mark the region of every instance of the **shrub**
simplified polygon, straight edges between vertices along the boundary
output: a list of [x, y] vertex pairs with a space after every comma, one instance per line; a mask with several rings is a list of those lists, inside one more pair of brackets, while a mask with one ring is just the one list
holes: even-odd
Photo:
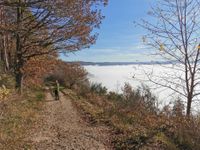
[[0, 87], [4, 86], [3, 85], [10, 89], [10, 88], [14, 88], [15, 87], [15, 83], [14, 78], [11, 74], [7, 74], [3, 73], [0, 72]]
[[126, 104], [130, 107], [131, 106], [139, 107], [141, 109], [142, 106], [144, 111], [152, 112], [156, 113], [158, 111], [156, 105], [157, 98], [153, 95], [148, 86], [143, 85], [139, 87], [135, 90], [132, 87], [129, 83], [125, 83], [125, 84], [122, 90], [123, 92], [123, 99], [121, 100], [124, 100]]
[[85, 84], [82, 84], [78, 86], [76, 90], [78, 95], [85, 97], [87, 97], [88, 93], [90, 93], [90, 88], [89, 83], [86, 82]]
[[107, 95], [107, 99], [109, 100], [120, 101], [123, 99], [123, 95], [115, 92], [109, 92]]
[[103, 87], [102, 84], [94, 83], [92, 83], [90, 87], [91, 92], [101, 95], [106, 95], [107, 93], [107, 89], [104, 85]]
[[142, 86], [138, 88], [139, 94], [140, 92], [141, 100], [146, 110], [150, 112], [157, 112], [158, 110], [157, 106], [156, 105], [157, 101], [157, 97], [152, 94], [152, 92], [151, 92], [149, 87], [145, 85], [142, 85]]
[[57, 65], [51, 73], [46, 76], [44, 80], [47, 84], [51, 83], [55, 83], [56, 80], [58, 80], [61, 85], [70, 89], [76, 89], [76, 87], [81, 85], [82, 84], [86, 84], [84, 83], [88, 82], [87, 75], [87, 73], [85, 69], [79, 64], [73, 63], [69, 63], [61, 61], [59, 61]]
[[183, 103], [179, 97], [178, 100], [175, 101], [174, 104], [172, 111], [172, 114], [175, 116], [182, 117], [184, 115], [184, 111], [185, 107]]
[[1, 86], [3, 87], [0, 87], [0, 100], [4, 100], [9, 94], [10, 92], [11, 91], [4, 86]]
[[7, 98], [10, 92], [10, 89], [13, 88], [15, 83], [13, 78], [12, 75], [7, 73], [7, 75], [3, 70], [3, 65], [0, 61], [0, 100], [2, 100], [6, 98], [6, 96]]

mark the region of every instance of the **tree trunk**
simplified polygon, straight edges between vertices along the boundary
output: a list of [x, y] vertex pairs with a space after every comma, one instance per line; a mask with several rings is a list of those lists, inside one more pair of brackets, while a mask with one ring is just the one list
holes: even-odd
[[22, 92], [22, 84], [23, 74], [22, 70], [23, 66], [23, 61], [21, 52], [20, 39], [19, 35], [17, 33], [16, 42], [16, 49], [17, 55], [16, 53], [15, 71], [16, 86], [16, 90], [17, 88], [21, 94]]
[[[3, 61], [3, 45], [2, 32], [0, 35], [1, 36], [0, 39], [0, 45], [1, 43], [0, 48], [0, 61], [4, 62]], [[3, 17], [2, 12], [2, 7], [0, 7], [0, 25], [4, 24], [3, 23], [3, 18], [2, 15]]]
[[187, 105], [186, 116], [189, 117], [190, 117], [191, 111], [192, 97], [189, 95], [187, 99]]
[[7, 41], [8, 43], [6, 35], [4, 35], [4, 45], [3, 43], [4, 47], [4, 55], [5, 67], [5, 71], [6, 73], [9, 69], [8, 55], [7, 52], [7, 43], [8, 45]]
[[16, 87], [20, 93], [21, 95], [23, 91], [22, 88], [23, 82], [22, 84], [23, 78], [23, 74], [22, 70], [23, 66], [24, 62], [23, 64], [22, 51], [21, 43], [20, 34], [20, 26], [22, 14], [21, 13], [21, 0], [17, 1], [19, 2], [19, 4], [17, 8], [17, 18], [18, 30], [16, 34], [16, 54], [15, 71]]
[[21, 93], [22, 93], [22, 89], [23, 81], [22, 83], [23, 79], [23, 73], [21, 72], [21, 68], [19, 67], [17, 67], [15, 73], [16, 87], [17, 90]]
[[3, 47], [3, 40], [1, 40], [0, 43], [1, 43], [0, 52], [0, 59], [3, 63], [4, 58]]
[[22, 91], [22, 87], [23, 83], [22, 84], [23, 78], [23, 74], [22, 69], [24, 65], [24, 61], [22, 57], [22, 53], [21, 53], [22, 51], [20, 42], [20, 38], [19, 35], [17, 35], [16, 40], [16, 47], [17, 55], [16, 53], [15, 71], [16, 86], [16, 90], [17, 88], [21, 94], [23, 90]]

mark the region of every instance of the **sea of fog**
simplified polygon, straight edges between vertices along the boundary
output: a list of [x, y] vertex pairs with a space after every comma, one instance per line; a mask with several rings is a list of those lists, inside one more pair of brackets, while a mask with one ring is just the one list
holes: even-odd
[[[144, 84], [150, 87], [151, 91], [158, 99], [159, 103], [161, 106], [170, 104], [173, 101], [179, 97], [179, 95], [173, 91], [167, 88], [163, 88], [149, 81], [148, 75], [154, 74], [152, 75], [155, 77], [165, 76], [166, 77], [172, 75], [169, 73], [172, 73], [171, 69], [172, 65], [163, 65], [165, 66], [157, 65], [140, 65], [136, 64], [138, 65], [120, 65], [106, 66], [102, 66], [94, 65], [84, 66], [86, 70], [87, 70], [89, 74], [88, 76], [90, 81], [94, 83], [100, 83], [104, 86], [110, 91], [114, 91], [119, 93], [122, 92], [122, 86], [123, 88], [125, 82], [127, 82], [131, 84], [134, 88], [137, 88], [143, 84]], [[177, 72], [175, 72], [175, 76], [176, 75], [182, 76], [177, 69]], [[180, 87], [174, 87], [178, 89]], [[159, 83], [159, 80], [156, 81]], [[169, 82], [171, 81], [170, 79]]]

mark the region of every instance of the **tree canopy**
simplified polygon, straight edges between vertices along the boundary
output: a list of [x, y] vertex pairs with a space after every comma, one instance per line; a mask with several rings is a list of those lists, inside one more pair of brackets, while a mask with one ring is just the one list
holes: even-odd
[[1, 0], [0, 3], [1, 18], [0, 27], [0, 32], [2, 40], [1, 42], [5, 44], [1, 49], [1, 59], [6, 65], [7, 71], [11, 67], [15, 75], [16, 79], [16, 88], [21, 89], [24, 76], [22, 69], [26, 64], [30, 60], [34, 60], [31, 58], [37, 57], [43, 55], [49, 55], [62, 53], [66, 53], [79, 50], [88, 47], [95, 42], [98, 34], [92, 31], [94, 28], [98, 28], [103, 18], [102, 14], [100, 9], [102, 5], [105, 6], [108, 2], [105, 0], [55, 0], [16, 0], [12, 1], [8, 0]]

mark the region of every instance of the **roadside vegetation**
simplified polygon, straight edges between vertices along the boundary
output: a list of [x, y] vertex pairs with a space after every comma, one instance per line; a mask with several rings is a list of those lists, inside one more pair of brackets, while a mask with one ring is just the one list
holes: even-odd
[[129, 84], [125, 84], [122, 95], [114, 92], [105, 92], [105, 87], [102, 87], [99, 83], [95, 86], [99, 88], [93, 89], [94, 85], [93, 84], [87, 94], [81, 95], [73, 95], [74, 99], [74, 102], [78, 108], [78, 110], [82, 110], [83, 113], [92, 124], [102, 123], [112, 128], [114, 133], [112, 138], [115, 149], [145, 149], [152, 148], [150, 149], [177, 150], [198, 150], [200, 147], [200, 120], [199, 116], [193, 116], [189, 118], [185, 117], [184, 108], [182, 103], [178, 100], [175, 102], [173, 107], [166, 106], [161, 110], [156, 107], [156, 99], [151, 93], [147, 86], [133, 90]]
[[185, 114], [185, 107], [181, 100], [177, 98], [172, 107], [168, 106], [164, 106], [162, 109], [157, 107], [157, 98], [153, 95], [148, 87], [144, 85], [135, 89], [132, 88], [130, 84], [126, 83], [122, 89], [122, 94], [107, 91], [106, 87], [96, 83], [89, 83], [86, 72], [77, 85], [70, 89], [69, 88], [64, 90], [65, 95], [71, 98], [74, 104], [80, 112], [85, 120], [91, 123], [91, 125], [95, 125], [102, 124], [110, 127], [112, 136], [111, 138], [114, 149], [141, 149], [176, 150], [198, 150], [200, 147], [200, 119], [198, 115], [192, 116], [189, 119]]
[[44, 91], [40, 88], [38, 88], [25, 90], [23, 95], [19, 95], [14, 89], [13, 84], [14, 86], [14, 80], [12, 76], [3, 74], [3, 78], [1, 75], [0, 84], [0, 97], [0, 149], [10, 150], [17, 149], [30, 149], [32, 144], [28, 142], [27, 139], [30, 135], [29, 136], [30, 131], [34, 128], [35, 124], [39, 119], [39, 114], [41, 113], [43, 104], [44, 96], [45, 98]]

